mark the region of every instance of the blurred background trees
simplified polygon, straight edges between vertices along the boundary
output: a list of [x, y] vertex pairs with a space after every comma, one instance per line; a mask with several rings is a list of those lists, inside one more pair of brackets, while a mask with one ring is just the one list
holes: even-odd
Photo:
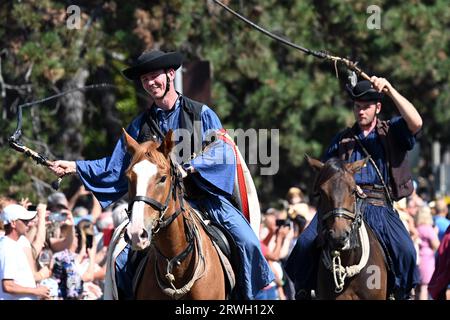
[[[252, 167], [262, 202], [267, 205], [284, 195], [290, 186], [297, 185], [308, 190], [313, 174], [303, 161], [304, 153], [319, 158], [333, 135], [354, 121], [344, 87], [348, 77], [341, 67], [337, 79], [333, 65], [284, 46], [247, 26], [210, 1], [198, 0], [58, 1], [30, 0], [26, 1], [3, 1], [0, 5], [0, 85], [1, 116], [0, 123], [1, 171], [0, 194], [17, 197], [28, 196], [35, 199], [49, 193], [46, 184], [53, 179], [50, 173], [10, 149], [7, 142], [16, 125], [16, 109], [20, 104], [51, 95], [76, 86], [103, 82], [113, 84], [115, 88], [79, 92], [24, 110], [23, 141], [54, 159], [92, 159], [105, 156], [112, 150], [122, 128], [146, 106], [145, 99], [134, 83], [126, 81], [119, 73], [145, 49], [181, 50], [188, 61], [206, 60], [211, 64], [212, 106], [227, 129], [280, 129], [280, 170], [276, 176], [260, 176], [258, 167]], [[305, 47], [317, 50], [322, 49], [360, 62], [359, 66], [369, 74], [385, 77], [418, 108], [424, 119], [424, 133], [420, 141], [420, 153], [414, 156], [414, 174], [432, 178], [431, 147], [433, 141], [440, 142], [444, 152], [448, 151], [450, 138], [449, 37], [450, 10], [446, 1], [377, 1], [381, 11], [381, 28], [369, 30], [366, 23], [370, 15], [365, 2], [346, 1], [276, 0], [223, 1], [258, 24]], [[67, 29], [68, 5], [78, 5], [81, 12], [81, 29]], [[395, 106], [387, 98], [383, 106], [385, 119], [396, 113]], [[69, 194], [73, 188], [68, 179], [62, 185]]]

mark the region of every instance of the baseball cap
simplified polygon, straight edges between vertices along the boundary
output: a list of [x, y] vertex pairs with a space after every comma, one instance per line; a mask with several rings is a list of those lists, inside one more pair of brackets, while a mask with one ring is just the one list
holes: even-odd
[[10, 204], [4, 208], [1, 214], [1, 219], [5, 225], [6, 225], [12, 222], [10, 221], [23, 220], [29, 220], [33, 219], [36, 215], [38, 211], [28, 211], [27, 209], [20, 205], [16, 204]]

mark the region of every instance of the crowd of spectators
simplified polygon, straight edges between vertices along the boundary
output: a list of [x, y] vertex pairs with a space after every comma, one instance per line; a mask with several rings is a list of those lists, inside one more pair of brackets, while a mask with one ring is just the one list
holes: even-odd
[[[106, 269], [106, 254], [114, 228], [126, 218], [125, 208], [121, 203], [104, 211], [91, 193], [81, 187], [69, 200], [63, 192], [51, 193], [46, 200], [34, 205], [26, 199], [19, 200], [0, 196], [0, 277], [2, 284], [0, 288], [0, 300], [30, 300], [40, 299], [63, 300], [93, 300], [102, 299]], [[92, 204], [86, 208], [86, 203]]]

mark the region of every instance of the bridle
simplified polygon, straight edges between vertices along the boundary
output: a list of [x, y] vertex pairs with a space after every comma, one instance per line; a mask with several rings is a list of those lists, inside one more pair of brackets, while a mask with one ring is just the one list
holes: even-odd
[[[152, 198], [145, 196], [135, 196], [129, 204], [127, 212], [129, 219], [132, 213], [132, 207], [135, 202], [143, 202], [156, 210], [160, 213], [159, 217], [151, 227], [152, 234], [156, 234], [161, 230], [168, 227], [181, 213], [188, 212], [190, 215], [190, 219], [183, 215], [187, 246], [181, 253], [171, 258], [165, 256], [156, 245], [152, 245], [158, 257], [163, 259], [166, 263], [166, 268], [164, 276], [162, 276], [158, 266], [158, 259], [155, 259], [154, 264], [156, 279], [160, 288], [166, 294], [174, 299], [178, 299], [184, 296], [192, 287], [196, 281], [203, 276], [206, 270], [206, 265], [200, 232], [197, 226], [193, 221], [194, 219], [191, 210], [186, 210], [184, 205], [182, 177], [181, 174], [173, 163], [172, 158], [170, 158], [170, 186], [164, 204]], [[174, 267], [179, 266], [195, 248], [196, 253], [194, 257], [195, 263], [194, 271], [190, 279], [185, 285], [180, 288], [175, 287], [175, 277], [173, 273]], [[164, 218], [167, 212], [169, 202], [171, 198], [178, 199], [180, 204], [178, 209], [171, 215], [167, 218]]]
[[356, 187], [352, 191], [352, 197], [354, 197], [353, 205], [354, 205], [353, 211], [343, 207], [334, 208], [324, 213], [321, 218], [322, 222], [326, 221], [330, 217], [336, 218], [337, 217], [342, 217], [353, 221], [352, 223], [352, 227], [359, 227], [361, 223], [364, 203], [364, 199], [366, 198], [366, 195]]
[[352, 220], [350, 237], [355, 233], [354, 231], [358, 230], [361, 225], [364, 211], [366, 205], [365, 198], [367, 197], [365, 193], [359, 188], [355, 186], [352, 191], [353, 203], [353, 211], [343, 207], [337, 207], [323, 213], [320, 220], [322, 227], [325, 221], [331, 217], [335, 218], [338, 217], [342, 217], [347, 219]]
[[341, 262], [341, 254], [340, 250], [330, 250], [330, 248], [323, 248], [321, 258], [322, 262], [326, 269], [330, 270], [333, 276], [335, 287], [335, 292], [339, 293], [343, 291], [345, 283], [345, 279], [352, 277], [361, 272], [362, 269], [366, 266], [370, 252], [370, 247], [365, 226], [362, 227], [363, 214], [366, 204], [365, 198], [367, 197], [357, 185], [352, 191], [352, 194], [354, 207], [352, 211], [346, 208], [340, 207], [334, 208], [324, 213], [321, 218], [319, 225], [321, 224], [322, 232], [326, 231], [323, 226], [325, 221], [331, 217], [341, 217], [352, 220], [347, 251], [361, 245], [361, 257], [358, 264], [344, 267]]
[[[184, 204], [182, 184], [182, 178], [176, 169], [171, 159], [170, 160], [170, 185], [169, 190], [164, 203], [162, 203], [154, 199], [147, 196], [135, 196], [129, 203], [128, 209], [126, 211], [129, 218], [131, 217], [133, 204], [136, 202], [143, 202], [151, 207], [160, 213], [158, 218], [155, 222], [152, 227], [152, 233], [154, 234], [158, 233], [161, 229], [165, 228], [171, 224], [181, 213], [185, 211]], [[170, 215], [168, 218], [164, 219], [168, 208], [169, 202], [172, 197], [176, 200], [177, 197], [180, 201], [180, 208], [176, 210], [174, 214]]]

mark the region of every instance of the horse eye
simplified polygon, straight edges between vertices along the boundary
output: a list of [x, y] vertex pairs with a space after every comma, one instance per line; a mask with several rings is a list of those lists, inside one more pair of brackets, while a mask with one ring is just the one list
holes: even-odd
[[162, 176], [159, 182], [160, 183], [162, 183], [166, 181], [167, 176]]

